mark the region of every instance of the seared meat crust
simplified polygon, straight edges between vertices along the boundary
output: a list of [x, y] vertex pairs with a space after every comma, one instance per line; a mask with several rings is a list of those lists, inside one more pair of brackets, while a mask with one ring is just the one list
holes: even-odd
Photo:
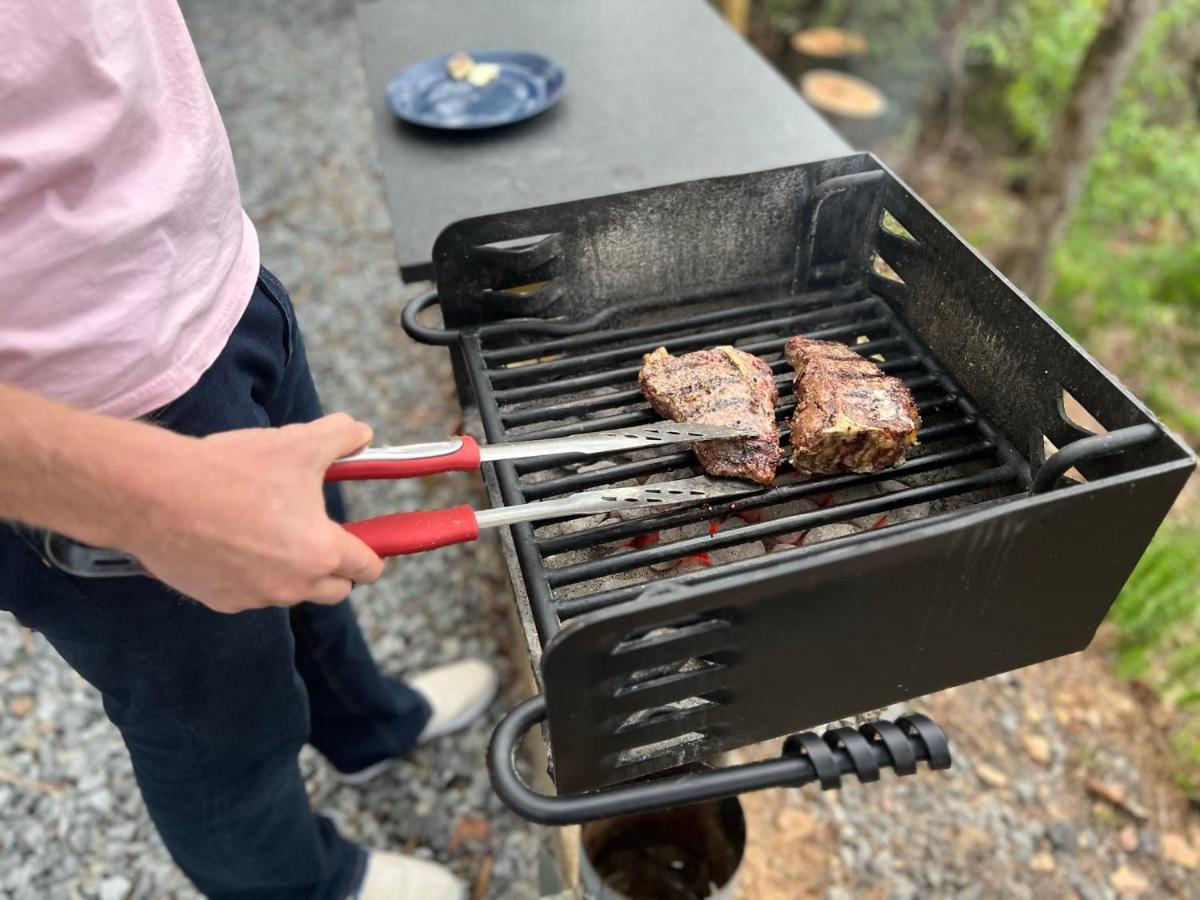
[[911, 394], [901, 380], [884, 374], [875, 364], [844, 344], [813, 340], [797, 336], [786, 341], [785, 356], [795, 370], [796, 409], [791, 422], [792, 464], [798, 471], [813, 474], [879, 471], [902, 463], [906, 450], [916, 444], [921, 419]]
[[638, 377], [641, 391], [658, 414], [678, 422], [739, 427], [754, 431], [755, 437], [710, 441], [692, 445], [703, 468], [710, 475], [744, 478], [766, 485], [771, 484], [782, 455], [775, 415], [778, 392], [771, 370], [761, 359], [728, 346], [674, 356], [661, 347], [646, 356]]

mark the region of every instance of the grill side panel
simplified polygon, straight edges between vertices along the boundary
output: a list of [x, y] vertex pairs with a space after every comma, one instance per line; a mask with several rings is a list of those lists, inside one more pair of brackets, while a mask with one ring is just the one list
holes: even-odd
[[[455, 328], [526, 316], [557, 317], [584, 320], [614, 303], [633, 298], [675, 298], [719, 290], [726, 293], [789, 289], [811, 269], [810, 256], [820, 265], [847, 259], [864, 259], [871, 239], [869, 231], [850, 226], [863, 198], [849, 190], [825, 199], [827, 210], [820, 236], [813, 235], [809, 199], [814, 182], [878, 170], [878, 163], [866, 153], [807, 165], [685, 183], [464, 220], [449, 226], [438, 238], [432, 253], [446, 326]], [[856, 277], [859, 266], [841, 263], [838, 281]], [[834, 220], [845, 223], [834, 234]]]
[[575, 618], [549, 643], [542, 662], [558, 791], [585, 791], [706, 758], [719, 752], [1084, 649], [1191, 471], [1188, 460], [1096, 485], [1072, 486], [1011, 508], [1010, 502], [878, 536], [807, 557], [692, 588], [650, 588], [640, 600]]
[[[881, 184], [882, 206], [907, 234], [875, 226], [877, 253], [905, 283], [900, 288], [875, 277], [874, 284], [982, 410], [1035, 465], [1041, 459], [1044, 437], [1060, 448], [1088, 434], [1063, 413], [1064, 388], [1109, 431], [1157, 421], [1153, 414], [959, 236], [891, 173]], [[1159, 440], [1146, 447], [1091, 462], [1081, 470], [1087, 478], [1098, 478], [1187, 456], [1186, 450], [1173, 440]]]

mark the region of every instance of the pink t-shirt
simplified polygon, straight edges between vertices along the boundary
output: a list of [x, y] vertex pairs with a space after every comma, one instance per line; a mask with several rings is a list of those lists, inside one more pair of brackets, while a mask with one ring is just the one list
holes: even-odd
[[242, 208], [228, 139], [176, 0], [0, 0], [0, 381], [87, 409], [125, 417], [138, 417], [176, 398], [193, 385], [221, 352], [253, 293], [259, 265], [258, 236]]

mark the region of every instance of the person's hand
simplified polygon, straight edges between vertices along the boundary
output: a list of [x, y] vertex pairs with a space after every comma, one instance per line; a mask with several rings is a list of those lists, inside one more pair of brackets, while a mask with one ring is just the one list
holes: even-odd
[[322, 491], [324, 471], [335, 460], [370, 443], [371, 428], [340, 412], [307, 424], [265, 429], [248, 429], [177, 441], [172, 480], [155, 490], [147, 508], [134, 511], [122, 549], [132, 552], [154, 576], [215, 610], [225, 612], [310, 601], [334, 604], [347, 596], [353, 584], [375, 582], [382, 570], [382, 560], [367, 546], [328, 518]]

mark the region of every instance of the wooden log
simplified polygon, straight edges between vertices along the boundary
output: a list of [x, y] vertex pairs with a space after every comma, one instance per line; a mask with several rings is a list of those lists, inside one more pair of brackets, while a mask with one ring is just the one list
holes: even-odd
[[800, 80], [801, 93], [810, 103], [822, 111], [844, 118], [871, 119], [879, 117], [887, 109], [887, 101], [882, 92], [861, 78], [834, 70], [818, 69], [806, 73]]
[[881, 91], [861, 78], [834, 70], [817, 69], [805, 73], [800, 79], [799, 85], [802, 96], [816, 108], [857, 148], [870, 147], [882, 136], [885, 124], [884, 115], [888, 102]]
[[794, 51], [804, 56], [826, 59], [860, 55], [866, 52], [868, 48], [867, 40], [857, 33], [834, 27], [821, 26], [806, 29], [792, 33], [789, 42]]

